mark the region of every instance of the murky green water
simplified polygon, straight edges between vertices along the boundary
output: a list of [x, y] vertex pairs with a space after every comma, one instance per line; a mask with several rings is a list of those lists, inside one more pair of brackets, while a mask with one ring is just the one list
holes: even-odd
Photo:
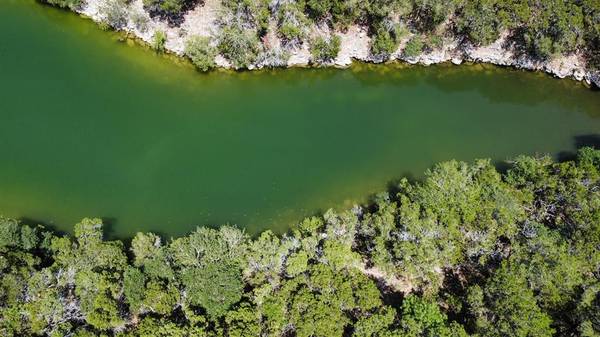
[[478, 66], [403, 67], [399, 66], [357, 66], [348, 70], [290, 70], [236, 73], [216, 72], [203, 76], [188, 66], [120, 41], [117, 34], [100, 31], [94, 24], [69, 13], [25, 0], [0, 0], [0, 214], [40, 220], [66, 230], [82, 216], [100, 216], [109, 220], [112, 235], [127, 236], [139, 230], [153, 230], [173, 236], [187, 232], [197, 224], [238, 224], [252, 233], [268, 228], [281, 231], [302, 217], [330, 207], [344, 207], [384, 188], [389, 181], [404, 176], [418, 176], [434, 162], [457, 158], [465, 161], [484, 156], [500, 161], [521, 153], [549, 153], [555, 155], [592, 140], [600, 131], [600, 94], [571, 81], [554, 80], [544, 75]]

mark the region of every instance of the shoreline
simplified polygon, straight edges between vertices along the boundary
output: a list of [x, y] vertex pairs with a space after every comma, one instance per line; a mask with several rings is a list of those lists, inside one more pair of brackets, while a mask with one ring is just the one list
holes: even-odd
[[[397, 50], [388, 59], [380, 60], [371, 55], [370, 50], [371, 39], [367, 33], [367, 27], [356, 25], [349, 26], [345, 32], [332, 31], [324, 25], [316, 25], [312, 27], [311, 36], [339, 36], [341, 41], [339, 54], [332, 62], [316, 65], [312, 63], [307, 38], [299, 47], [285, 50], [289, 53], [288, 63], [281, 68], [300, 67], [327, 67], [348, 68], [354, 61], [377, 64], [398, 61], [405, 62], [409, 64], [426, 66], [444, 63], [459, 65], [466, 62], [489, 64], [530, 71], [541, 71], [559, 79], [569, 78], [583, 83], [589, 87], [600, 87], [600, 70], [587, 70], [582, 56], [576, 54], [555, 57], [547, 61], [539, 61], [524, 57], [517, 57], [513, 51], [504, 47], [510, 32], [505, 31], [497, 40], [487, 46], [475, 47], [460, 47], [460, 43], [455, 39], [445, 39], [441, 48], [423, 53], [416, 57], [407, 57], [403, 55], [404, 47], [414, 34], [410, 33], [402, 39]], [[179, 57], [184, 57], [184, 42], [192, 35], [207, 37], [213, 37], [219, 28], [217, 20], [220, 10], [220, 0], [208, 0], [187, 12], [183, 17], [183, 22], [178, 26], [169, 26], [166, 22], [150, 17], [144, 9], [142, 0], [133, 0], [128, 7], [126, 24], [113, 30], [124, 32], [150, 45], [155, 31], [161, 30], [166, 33], [167, 39], [164, 50]], [[101, 12], [102, 0], [87, 0], [82, 7], [74, 11], [81, 16], [100, 24], [104, 22]], [[282, 42], [271, 25], [263, 42], [274, 50], [282, 50]], [[236, 69], [221, 55], [217, 55], [215, 61], [217, 68]], [[133, 15], [145, 16], [147, 28], [140, 30], [132, 20]], [[271, 66], [263, 64], [256, 63], [248, 66], [248, 70], [261, 69]]]

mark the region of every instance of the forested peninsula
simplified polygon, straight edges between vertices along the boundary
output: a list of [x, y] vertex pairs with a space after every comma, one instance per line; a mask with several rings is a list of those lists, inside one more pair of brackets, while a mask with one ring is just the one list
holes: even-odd
[[188, 58], [203, 72], [218, 67], [245, 69], [314, 65], [348, 66], [355, 60], [378, 63], [393, 60], [429, 65], [444, 62], [459, 64], [465, 61], [481, 62], [547, 72], [561, 78], [570, 77], [600, 87], [600, 2], [596, 0], [357, 0], [41, 0], [50, 4], [71, 9], [95, 20], [104, 28], [122, 30], [146, 42], [159, 52], [169, 51]]
[[281, 236], [268, 231], [252, 238], [233, 226], [200, 227], [185, 237], [168, 239], [152, 233], [138, 233], [128, 241], [105, 241], [101, 219], [84, 219], [74, 227], [73, 235], [56, 233], [43, 227], [0, 218], [0, 336], [315, 336], [454, 336], [501, 337], [600, 336], [600, 151], [583, 147], [572, 160], [557, 163], [548, 157], [519, 156], [501, 173], [486, 159], [469, 164], [453, 161], [442, 163], [429, 170], [419, 182], [400, 181], [387, 192], [376, 195], [370, 204], [339, 212], [331, 211], [305, 219]]

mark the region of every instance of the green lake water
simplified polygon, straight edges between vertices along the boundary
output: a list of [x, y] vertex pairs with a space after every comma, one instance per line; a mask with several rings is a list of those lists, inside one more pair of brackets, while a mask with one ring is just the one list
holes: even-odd
[[190, 65], [119, 40], [119, 34], [101, 31], [96, 25], [73, 14], [26, 0], [0, 0], [0, 214], [43, 222], [65, 231], [85, 215], [106, 218], [112, 236], [129, 236], [137, 231], [151, 230], [168, 235], [181, 235], [197, 225], [237, 224], [253, 234], [268, 228], [280, 232], [303, 217], [332, 207], [341, 208], [363, 201], [371, 194], [385, 189], [389, 182], [404, 176], [417, 178], [434, 163], [454, 158], [467, 161], [484, 157], [500, 162], [521, 153], [558, 155], [584, 144], [597, 142], [600, 129], [600, 93], [569, 80], [554, 80], [547, 75], [480, 66], [409, 67], [398, 65], [358, 65], [346, 70], [326, 69], [300, 69], [235, 73], [219, 71], [208, 74], [196, 73]]

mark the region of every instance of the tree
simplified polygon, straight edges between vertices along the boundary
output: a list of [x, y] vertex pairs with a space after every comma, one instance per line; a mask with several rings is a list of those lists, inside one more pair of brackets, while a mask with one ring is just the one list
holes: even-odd
[[187, 269], [182, 276], [182, 281], [185, 287], [190, 304], [202, 307], [206, 310], [207, 314], [214, 319], [223, 316], [232, 305], [240, 301], [242, 297], [243, 284], [241, 279], [240, 270], [235, 264], [211, 263], [201, 269], [197, 268]]
[[331, 0], [308, 0], [306, 4], [309, 11], [313, 16], [317, 18], [321, 18], [323, 17], [330, 12], [332, 5], [332, 4]]
[[400, 324], [403, 336], [412, 337], [432, 337], [443, 336], [468, 337], [462, 326], [454, 322], [450, 324], [445, 314], [441, 312], [439, 306], [433, 302], [413, 295], [409, 295], [402, 303], [402, 314]]
[[294, 254], [289, 257], [286, 262], [286, 271], [287, 275], [293, 277], [305, 272], [308, 267], [308, 255], [305, 251], [301, 251]]
[[460, 15], [458, 19], [458, 29], [469, 38], [472, 43], [476, 45], [487, 45], [498, 39], [499, 33], [500, 18], [497, 14], [498, 10], [496, 6], [497, 0], [474, 0], [472, 1], [466, 1], [460, 11]]
[[600, 286], [596, 276], [600, 262], [600, 151], [583, 147], [574, 160], [557, 163], [548, 157], [517, 157], [508, 172], [501, 175], [487, 159], [468, 164], [454, 160], [436, 165], [414, 184], [403, 178], [392, 192], [377, 193], [370, 204], [340, 212], [329, 210], [321, 216], [307, 218], [294, 227], [291, 234], [277, 235], [267, 230], [254, 239], [234, 227], [223, 226], [218, 229], [199, 227], [190, 234], [164, 243], [158, 235], [138, 233], [131, 242], [131, 256], [125, 256], [123, 241], [104, 241], [101, 220], [88, 218], [75, 225], [72, 235], [57, 236], [39, 227], [24, 226], [15, 220], [0, 218], [0, 335], [92, 336], [243, 336], [247, 335], [348, 336], [467, 337], [466, 330], [476, 336], [503, 337], [597, 336], [600, 330]]
[[452, 13], [454, 5], [454, 1], [434, 0], [412, 0], [414, 16], [417, 18], [416, 22], [420, 30], [425, 31], [431, 31], [445, 20], [449, 13]]
[[0, 217], [0, 249], [6, 247], [15, 246], [19, 246], [20, 240], [20, 229], [19, 224], [16, 220]]
[[141, 311], [149, 311], [161, 315], [166, 316], [172, 313], [177, 304], [180, 300], [180, 294], [178, 290], [174, 285], [155, 280], [147, 283], [146, 287], [144, 300], [141, 304]]
[[475, 286], [469, 290], [468, 301], [471, 314], [474, 318], [477, 331], [483, 335], [492, 337], [511, 336], [519, 337], [538, 336], [552, 336], [554, 331], [550, 326], [552, 319], [538, 307], [533, 292], [527, 286], [527, 282], [522, 268], [504, 262], [501, 267], [483, 288]]
[[225, 317], [225, 329], [227, 333], [227, 336], [233, 337], [254, 336], [259, 336], [261, 331], [260, 332], [259, 318], [257, 314], [256, 308], [247, 302], [243, 302], [234, 310], [228, 311]]
[[125, 295], [126, 299], [130, 306], [133, 311], [138, 311], [143, 301], [145, 293], [144, 294], [145, 286], [145, 277], [143, 273], [138, 269], [133, 267], [129, 267], [124, 271], [123, 287], [123, 291]]

